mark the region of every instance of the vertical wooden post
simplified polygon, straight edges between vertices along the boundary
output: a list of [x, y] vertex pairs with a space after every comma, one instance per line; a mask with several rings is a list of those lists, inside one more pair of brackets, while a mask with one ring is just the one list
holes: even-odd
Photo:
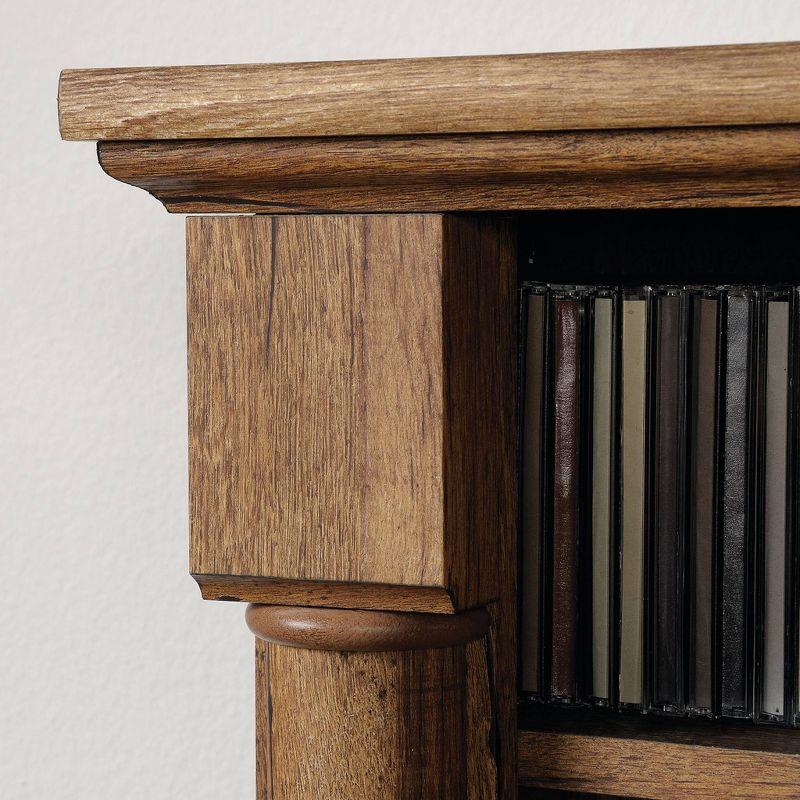
[[[251, 600], [250, 625], [270, 643], [258, 645], [260, 796], [288, 798], [511, 798], [515, 795], [514, 550], [516, 499], [515, 321], [517, 313], [514, 240], [510, 224], [496, 218], [440, 215], [189, 218], [188, 245], [191, 567], [206, 597]], [[297, 606], [287, 619], [306, 625], [282, 639], [263, 627], [281, 605]], [[447, 636], [477, 614], [485, 623], [481, 631], [451, 642]], [[351, 625], [378, 633], [370, 646], [354, 646]], [[423, 624], [428, 638], [407, 638]], [[393, 629], [408, 633], [398, 641], [386, 638]], [[310, 629], [322, 637], [309, 645]]]
[[369, 800], [435, 798], [447, 800], [495, 800], [497, 796], [496, 764], [491, 739], [492, 703], [487, 656], [488, 613], [483, 609], [452, 615], [439, 615], [258, 606], [249, 607], [248, 622], [258, 637], [257, 672], [258, 800], [316, 800], [326, 798]]

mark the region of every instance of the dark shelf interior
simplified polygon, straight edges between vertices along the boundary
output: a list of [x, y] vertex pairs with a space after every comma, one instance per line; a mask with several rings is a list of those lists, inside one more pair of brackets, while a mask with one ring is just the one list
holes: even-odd
[[[736, 209], [553, 211], [519, 214], [519, 280], [571, 284], [601, 284], [631, 286], [654, 284], [702, 285], [735, 284], [800, 284], [800, 208], [744, 208]], [[521, 698], [518, 724], [519, 730], [722, 748], [767, 754], [800, 755], [800, 729], [754, 724], [751, 720], [733, 721], [611, 711], [607, 709], [558, 707]], [[538, 789], [530, 797], [589, 797], [593, 795]]]
[[800, 208], [731, 208], [718, 209], [533, 212], [519, 216], [520, 280], [566, 283], [609, 283], [636, 286], [655, 282], [683, 284], [752, 283], [755, 274], [761, 283], [800, 283]]
[[[547, 789], [536, 787], [523, 787], [519, 788], [518, 800], [593, 800], [596, 798], [604, 800], [623, 800], [621, 795], [600, 794], [553, 789]], [[628, 797], [623, 799], [626, 800], [642, 800], [638, 798]]]

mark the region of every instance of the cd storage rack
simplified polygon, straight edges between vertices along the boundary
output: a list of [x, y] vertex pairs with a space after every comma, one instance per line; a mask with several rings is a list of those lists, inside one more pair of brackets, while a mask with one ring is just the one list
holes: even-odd
[[[519, 654], [521, 673], [521, 721], [531, 742], [576, 746], [562, 753], [565, 762], [591, 752], [593, 767], [582, 759], [562, 774], [565, 783], [586, 770], [578, 782], [583, 790], [597, 792], [617, 766], [626, 777], [616, 782], [614, 792], [625, 797], [629, 781], [636, 783], [636, 796], [669, 796], [684, 779], [680, 754], [685, 746], [707, 746], [708, 765], [689, 782], [715, 797], [710, 781], [724, 781], [722, 764], [714, 768], [714, 756], [734, 743], [736, 771], [760, 763], [756, 751], [795, 753], [800, 732], [790, 728], [796, 721], [798, 595], [796, 591], [797, 532], [794, 520], [796, 452], [795, 403], [789, 402], [786, 450], [788, 456], [786, 606], [784, 719], [761, 713], [759, 667], [764, 658], [763, 620], [750, 633], [748, 720], [724, 719], [687, 701], [665, 708], [653, 706], [646, 691], [640, 704], [621, 703], [615, 680], [603, 699], [592, 695], [591, 614], [579, 614], [578, 697], [559, 698], [549, 687], [550, 639], [548, 571], [554, 569], [546, 535], [539, 564], [543, 641], [534, 678], [526, 674], [527, 599], [525, 494], [526, 418], [526, 347], [531, 347], [528, 299], [550, 297], [550, 325], [537, 322], [550, 338], [544, 345], [543, 361], [553, 357], [555, 332], [552, 305], [566, 299], [581, 302], [585, 317], [578, 341], [584, 355], [592, 353], [594, 299], [614, 298], [612, 327], [617, 345], [613, 356], [621, 361], [621, 301], [651, 297], [651, 312], [662, 295], [681, 299], [680, 318], [686, 340], [681, 346], [681, 374], [686, 376], [674, 390], [681, 396], [684, 424], [689, 426], [691, 398], [700, 382], [698, 376], [691, 377], [689, 351], [698, 336], [690, 330], [700, 314], [690, 306], [698, 300], [716, 299], [720, 294], [761, 296], [760, 317], [753, 325], [763, 333], [767, 323], [767, 303], [783, 300], [793, 324], [788, 330], [787, 378], [790, 398], [796, 398], [797, 287], [792, 285], [800, 253], [795, 234], [800, 218], [793, 209], [720, 209], [681, 211], [541, 212], [520, 217], [520, 274], [522, 279], [520, 376], [522, 508], [519, 592], [521, 615]], [[582, 531], [590, 537], [579, 546], [580, 572], [576, 591], [586, 609], [591, 609], [591, 534], [585, 518], [591, 516], [591, 493], [584, 485], [574, 488], [586, 502]], [[591, 484], [592, 413], [584, 387], [579, 443], [582, 476]], [[753, 608], [764, 608], [763, 580], [754, 579], [764, 568], [763, 538], [753, 536], [747, 549], [747, 570], [759, 588]], [[606, 597], [616, 624], [608, 657], [608, 675], [619, 674], [619, 596], [615, 591]], [[611, 583], [618, 586], [620, 567], [619, 496], [612, 510], [615, 544], [610, 560]], [[612, 368], [614, 401], [609, 416], [614, 439], [620, 436], [621, 369]], [[760, 354], [751, 363], [756, 394], [764, 396], [766, 335], [754, 347]], [[544, 463], [535, 473], [553, 481], [553, 428], [544, 433]], [[650, 316], [644, 362], [655, 364], [657, 318]], [[691, 495], [692, 465], [698, 448], [687, 444], [692, 452], [680, 455], [687, 468], [680, 482]], [[750, 448], [766, 457], [764, 424], [753, 430]], [[654, 367], [650, 370], [647, 415], [657, 415]], [[591, 354], [581, 365], [578, 380], [592, 392]], [[688, 682], [684, 697], [688, 699], [692, 665], [688, 653], [679, 671], [680, 680]], [[552, 410], [558, 399], [557, 388], [547, 384], [541, 394]], [[690, 607], [687, 596], [681, 623], [687, 626], [684, 644], [689, 649]], [[643, 673], [652, 677], [655, 660], [645, 647]], [[644, 614], [653, 614], [652, 585], [642, 602]], [[777, 289], [746, 288], [754, 276]], [[541, 527], [553, 525], [546, 505], [539, 497], [536, 504], [545, 509]], [[618, 450], [614, 450], [612, 483], [619, 482]], [[651, 550], [643, 562], [657, 567], [658, 556]], [[712, 386], [724, 384], [718, 375], [703, 376]], [[623, 760], [641, 764], [641, 771], [623, 768]], [[714, 333], [715, 349], [725, 350], [718, 330]], [[748, 785], [741, 796], [758, 796], [758, 789]], [[526, 684], [539, 683], [541, 691], [526, 691]], [[691, 516], [678, 497], [679, 514]], [[676, 771], [672, 779], [666, 779], [666, 764]], [[548, 786], [560, 784], [560, 777], [546, 781]], [[650, 466], [656, 461], [653, 453], [644, 460]], [[534, 416], [545, 416], [540, 407], [534, 407]], [[652, 426], [647, 448], [654, 447]], [[541, 372], [554, 375], [555, 364]], [[688, 534], [684, 546], [693, 546]]]

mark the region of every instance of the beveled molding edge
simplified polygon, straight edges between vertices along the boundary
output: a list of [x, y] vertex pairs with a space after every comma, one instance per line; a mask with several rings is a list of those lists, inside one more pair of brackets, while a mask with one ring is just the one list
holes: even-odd
[[490, 628], [491, 618], [486, 608], [478, 608], [456, 614], [438, 614], [319, 608], [250, 604], [246, 611], [246, 621], [249, 628], [258, 638], [274, 644], [305, 649], [346, 652], [374, 652], [426, 650], [458, 646], [484, 637]]
[[107, 175], [146, 190], [174, 213], [333, 213], [487, 211], [516, 211], [564, 208], [684, 207], [800, 204], [800, 125], [765, 125], [759, 126], [421, 136], [98, 142], [98, 160]]
[[193, 577], [199, 585], [202, 597], [207, 600], [246, 602], [288, 606], [308, 606], [334, 608], [396, 611], [421, 613], [454, 614], [456, 610], [451, 597], [447, 590], [442, 587], [330, 581], [320, 581], [273, 577], [217, 575], [192, 573]]

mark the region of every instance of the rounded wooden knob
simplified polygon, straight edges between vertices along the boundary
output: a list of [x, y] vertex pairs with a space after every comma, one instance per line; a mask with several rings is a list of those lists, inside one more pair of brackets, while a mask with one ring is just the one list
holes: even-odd
[[250, 604], [246, 612], [246, 621], [249, 628], [258, 638], [281, 645], [306, 649], [351, 652], [371, 652], [424, 650], [456, 646], [481, 638], [487, 633], [491, 617], [484, 607], [455, 614], [410, 613], [366, 610], [353, 610]]

